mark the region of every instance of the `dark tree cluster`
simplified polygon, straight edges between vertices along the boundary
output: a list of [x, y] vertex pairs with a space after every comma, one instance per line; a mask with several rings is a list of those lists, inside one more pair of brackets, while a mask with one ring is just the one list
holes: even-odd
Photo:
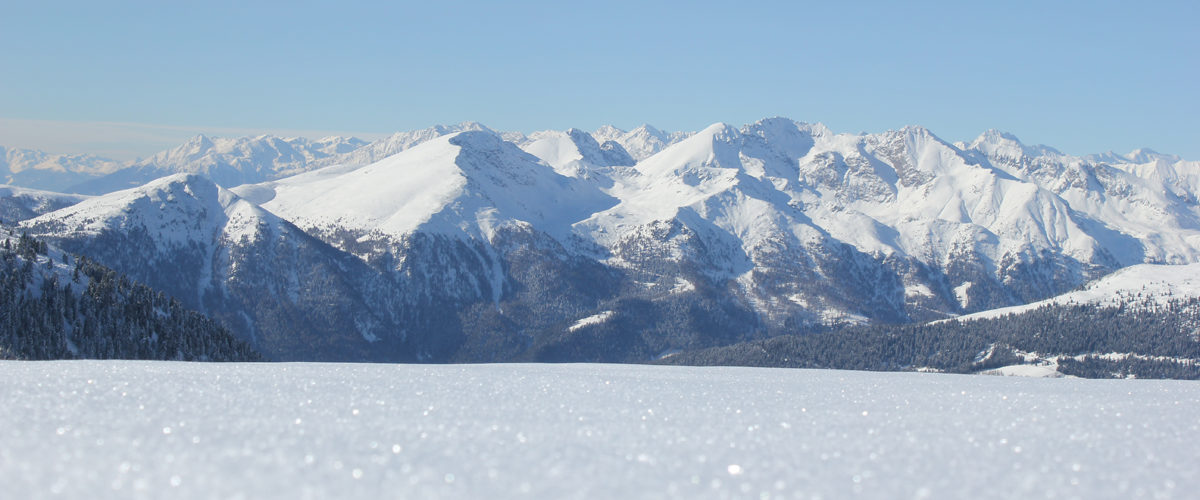
[[1200, 380], [1200, 364], [1181, 360], [1161, 359], [1149, 359], [1131, 356], [1120, 359], [1109, 359], [1089, 354], [1081, 359], [1067, 358], [1060, 360], [1058, 369], [1061, 373], [1086, 378], [1147, 378]]
[[[883, 325], [854, 327], [830, 332], [784, 336], [680, 354], [660, 361], [665, 364], [692, 365], [721, 365], [899, 371], [927, 368], [956, 373], [972, 373], [1023, 362], [1017, 352], [1038, 353], [1042, 358], [1060, 356], [1060, 372], [1073, 376], [1106, 378], [1119, 377], [1200, 379], [1200, 299], [1190, 298], [1159, 301], [1149, 297], [1138, 297], [1115, 308], [1088, 304], [1046, 306], [1032, 311], [998, 318], [913, 325]], [[1122, 360], [1114, 361], [1097, 355], [1115, 353], [1127, 355]]]
[[61, 253], [57, 263], [45, 243], [23, 234], [14, 241], [6, 238], [0, 246], [0, 357], [11, 359], [133, 359], [243, 361], [260, 360], [259, 355], [212, 320], [182, 307], [179, 302], [85, 258]]

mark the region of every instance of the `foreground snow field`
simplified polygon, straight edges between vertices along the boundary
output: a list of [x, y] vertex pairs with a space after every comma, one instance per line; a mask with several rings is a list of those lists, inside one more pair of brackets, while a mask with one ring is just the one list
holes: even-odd
[[5, 498], [665, 498], [1194, 498], [1200, 488], [1200, 384], [1174, 381], [1040, 379], [926, 374], [764, 369], [577, 365], [196, 364], [169, 362], [0, 362], [0, 478]]

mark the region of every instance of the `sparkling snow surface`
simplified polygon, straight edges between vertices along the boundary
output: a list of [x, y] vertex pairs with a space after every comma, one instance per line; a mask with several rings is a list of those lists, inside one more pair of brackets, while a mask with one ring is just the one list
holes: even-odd
[[580, 365], [195, 364], [166, 362], [1, 362], [0, 476], [5, 498], [666, 498], [1193, 498], [1200, 486], [1200, 383], [1173, 381], [1108, 381], [801, 370]]

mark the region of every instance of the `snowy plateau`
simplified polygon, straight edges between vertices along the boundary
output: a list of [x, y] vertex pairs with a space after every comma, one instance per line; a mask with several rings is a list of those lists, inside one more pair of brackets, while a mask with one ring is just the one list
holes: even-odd
[[717, 123], [698, 132], [672, 133], [645, 126], [632, 130], [497, 132], [475, 122], [404, 132], [370, 143], [347, 138], [198, 138], [115, 172], [97, 166], [84, 191], [97, 195], [56, 210], [26, 208], [20, 228], [68, 252], [84, 255], [169, 295], [219, 321], [270, 359], [298, 361], [647, 361], [672, 353], [788, 334], [828, 331], [860, 324], [914, 324], [1049, 299], [1131, 265], [1200, 262], [1200, 164], [1146, 150], [1075, 157], [992, 130], [967, 143], [948, 143], [921, 126], [871, 134], [838, 134], [823, 126], [774, 117], [740, 127]]
[[910, 373], [906, 374], [807, 370], [536, 364], [520, 365], [248, 364], [117, 361], [56, 361], [52, 362], [1, 362], [0, 477], [6, 498], [240, 498], [251, 499], [362, 498], [550, 498], [983, 499], [1040, 498], [1087, 499], [1193, 499], [1199, 490], [1200, 384], [1179, 381], [1049, 380]]

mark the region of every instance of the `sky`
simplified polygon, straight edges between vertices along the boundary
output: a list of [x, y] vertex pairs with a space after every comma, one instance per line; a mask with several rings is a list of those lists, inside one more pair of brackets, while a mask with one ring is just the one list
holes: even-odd
[[837, 132], [878, 132], [911, 124], [925, 126], [947, 141], [969, 140], [992, 127], [1075, 154], [1148, 148], [1200, 160], [1200, 2], [959, 2], [800, 2], [655, 2], [651, 1], [413, 2], [156, 2], [3, 2], [0, 11], [0, 145], [127, 158], [149, 155], [199, 133], [222, 136], [272, 132], [284, 135], [354, 134], [368, 139], [392, 132], [474, 120], [498, 130], [593, 129], [608, 123], [627, 130], [646, 122], [664, 130], [697, 130], [717, 121], [739, 125], [774, 116], [824, 123]]

